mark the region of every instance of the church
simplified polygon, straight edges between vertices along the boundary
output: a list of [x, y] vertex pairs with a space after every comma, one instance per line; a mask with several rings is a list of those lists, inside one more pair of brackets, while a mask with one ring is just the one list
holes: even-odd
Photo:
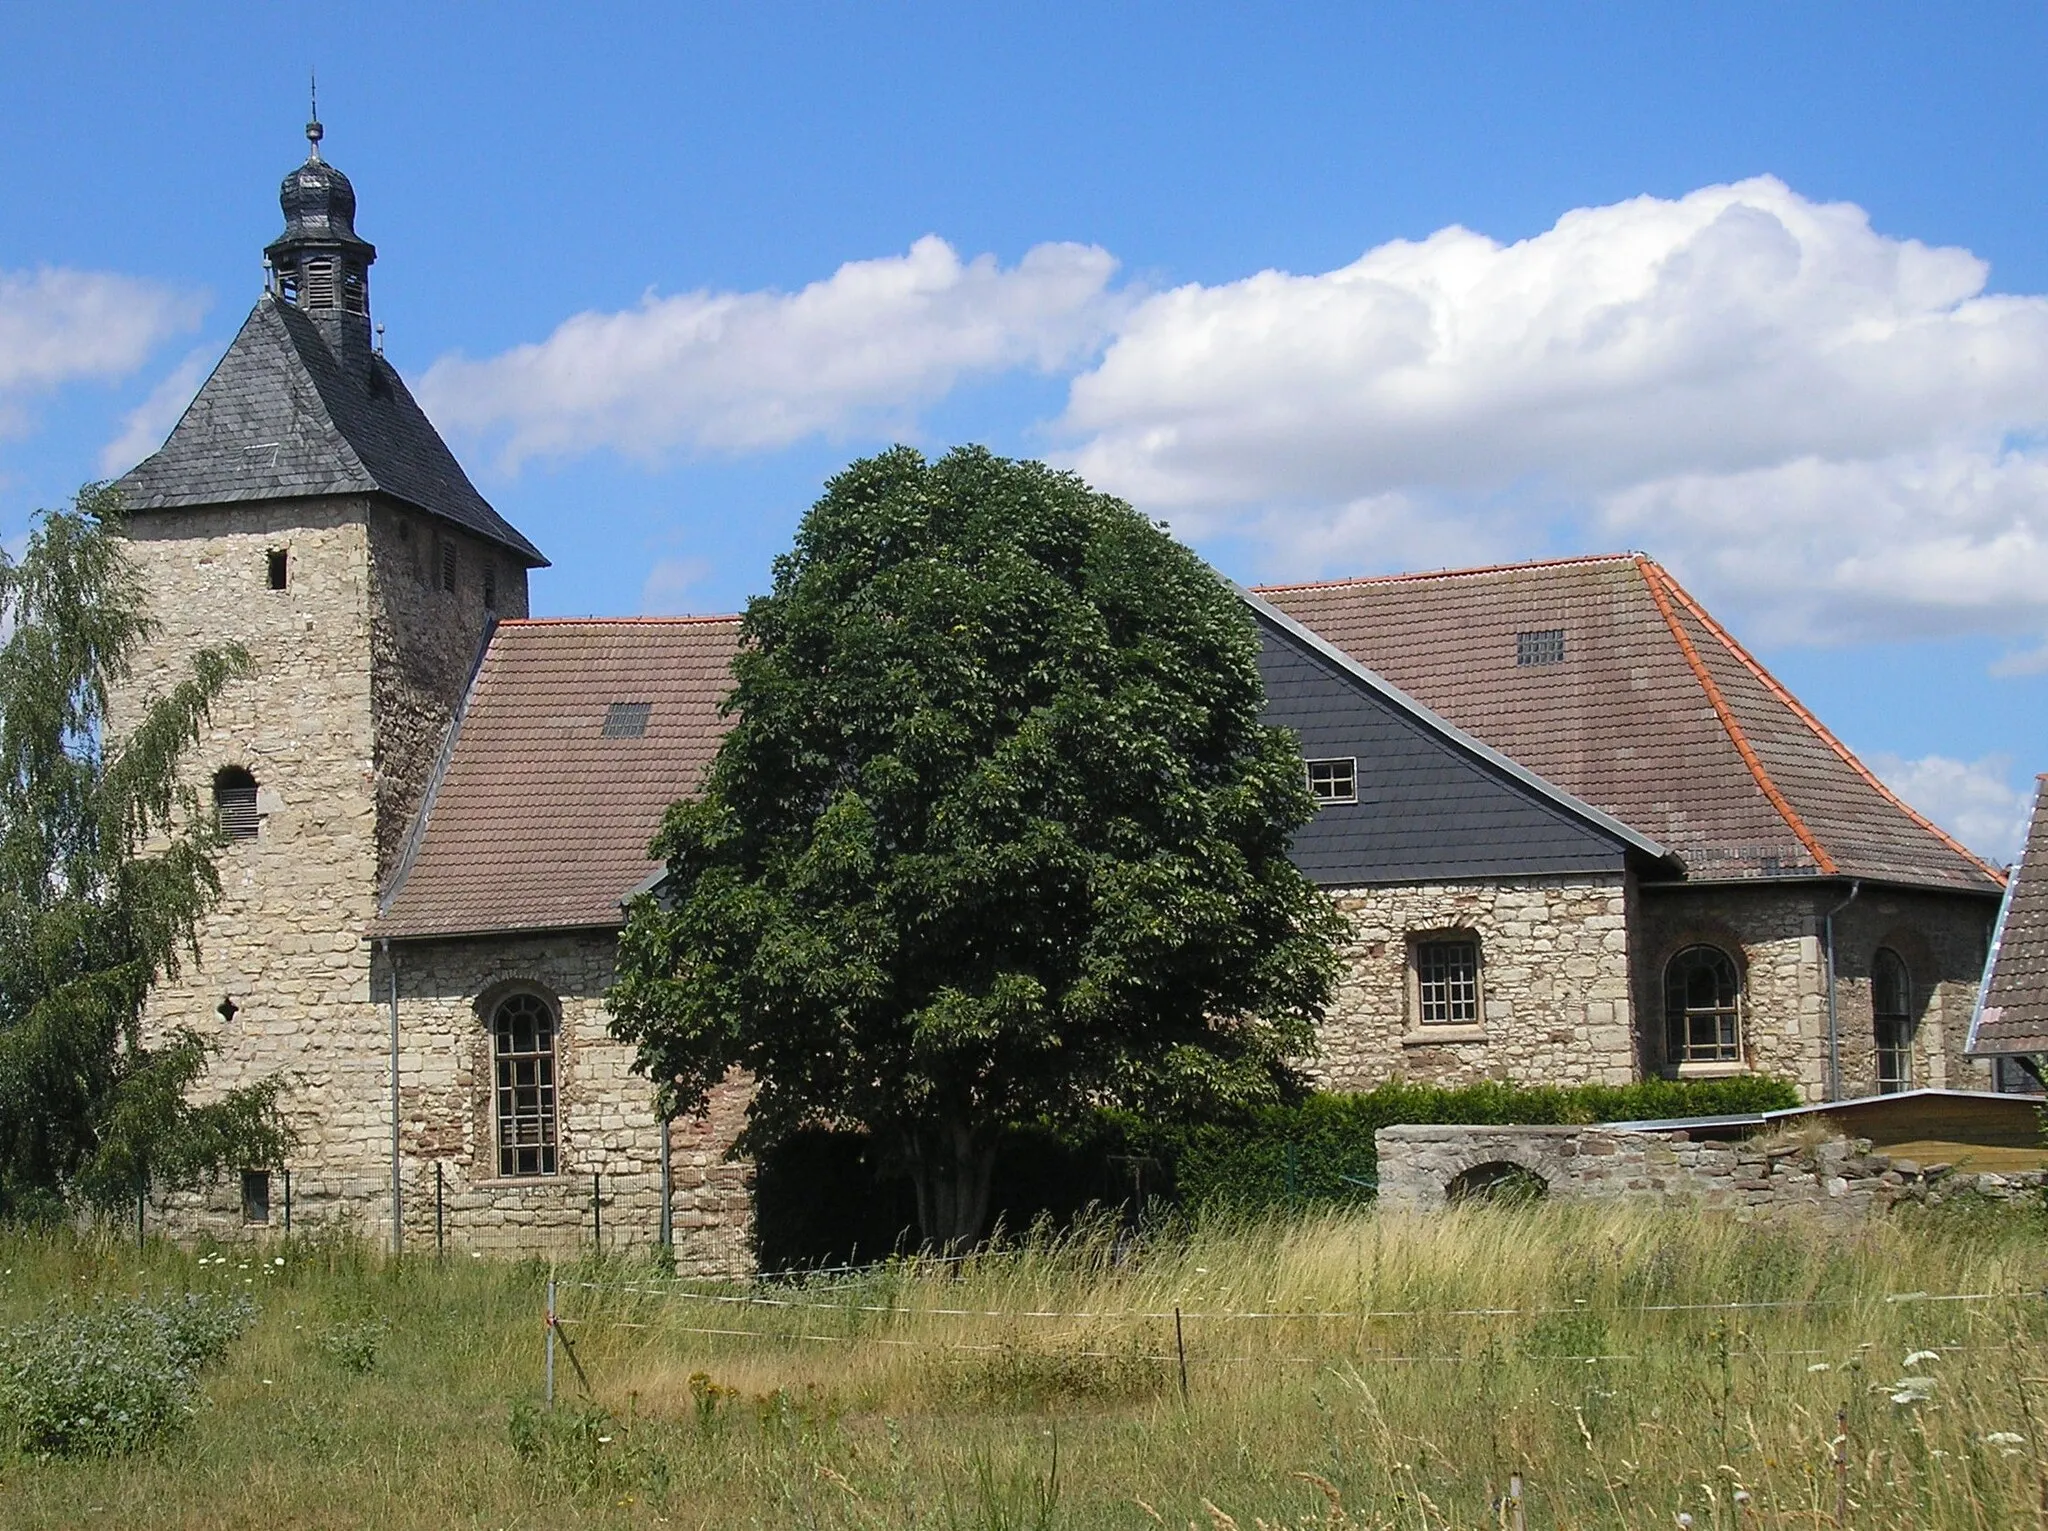
[[[398, 1246], [516, 1254], [667, 1243], [690, 1273], [741, 1273], [752, 1264], [750, 1171], [726, 1155], [747, 1110], [745, 1081], [728, 1082], [700, 1118], [662, 1122], [604, 1010], [625, 902], [660, 876], [645, 849], [666, 805], [694, 789], [720, 740], [738, 618], [531, 619], [528, 583], [548, 560], [479, 493], [376, 343], [370, 295], [376, 248], [357, 233], [354, 188], [322, 155], [316, 122], [307, 159], [285, 177], [264, 292], [163, 447], [118, 482], [159, 627], [117, 709], [118, 722], [210, 644], [242, 642], [255, 667], [225, 695], [188, 763], [194, 787], [219, 815], [224, 896], [199, 933], [199, 956], [151, 996], [150, 1027], [190, 1026], [218, 1046], [208, 1088], [281, 1076], [298, 1141], [291, 1164], [247, 1167], [236, 1184], [157, 1200], [150, 1212], [170, 1233], [240, 1237], [283, 1226], [343, 1225]], [[1650, 557], [1630, 554], [1241, 591], [1261, 635], [1269, 720], [1296, 733], [1317, 811], [1292, 854], [1347, 918], [1343, 976], [1309, 1069], [1330, 1089], [1366, 1089], [1386, 1079], [1562, 1083], [1763, 1073], [1789, 1078], [1812, 1101], [1923, 1086], [1985, 1088], [1989, 1064], [1966, 1053], [1970, 1011], [2005, 876], [1906, 806]]]

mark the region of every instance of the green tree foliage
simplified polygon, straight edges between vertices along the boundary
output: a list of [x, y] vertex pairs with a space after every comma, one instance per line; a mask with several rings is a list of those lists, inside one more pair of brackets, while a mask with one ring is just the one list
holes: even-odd
[[1247, 611], [1210, 568], [1125, 504], [1045, 467], [963, 448], [934, 463], [900, 447], [837, 475], [776, 567], [772, 593], [748, 605], [727, 734], [700, 798], [672, 806], [654, 846], [671, 871], [664, 895], [636, 902], [623, 938], [614, 1022], [671, 1109], [692, 1110], [731, 1067], [750, 1071], [758, 1088], [746, 1141], [758, 1147], [808, 1125], [867, 1128], [912, 1177], [926, 1239], [952, 1245], [981, 1232], [997, 1140], [1010, 1123], [1073, 1120], [1102, 1105], [1184, 1114], [1276, 1098], [1288, 1058], [1306, 1054], [1334, 975], [1335, 913], [1286, 858], [1289, 835], [1313, 812], [1292, 738], [1262, 725], [1257, 633]]
[[19, 563], [0, 559], [0, 954], [0, 1217], [48, 1217], [68, 1204], [107, 1207], [131, 1199], [143, 1183], [186, 1186], [236, 1164], [276, 1162], [285, 1147], [272, 1084], [236, 1091], [202, 1107], [187, 1098], [206, 1065], [207, 1048], [186, 1030], [144, 1045], [140, 1020], [151, 985], [175, 971], [202, 915], [218, 896], [217, 830], [177, 771], [220, 690], [247, 667], [239, 648], [205, 649], [169, 693], [150, 697], [124, 739], [108, 738], [109, 691], [130, 679], [132, 657], [152, 631], [140, 575], [127, 555], [113, 491], [88, 486], [70, 509], [40, 516]]

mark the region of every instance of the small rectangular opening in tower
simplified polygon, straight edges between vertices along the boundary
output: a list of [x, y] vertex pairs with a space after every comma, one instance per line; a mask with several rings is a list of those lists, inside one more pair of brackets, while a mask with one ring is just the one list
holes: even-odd
[[288, 588], [289, 562], [287, 549], [273, 549], [268, 552], [267, 559], [268, 587], [273, 590], [280, 591]]
[[486, 610], [495, 612], [497, 608], [497, 571], [495, 565], [486, 565], [482, 577], [482, 591], [483, 603]]
[[268, 1170], [244, 1170], [241, 1175], [242, 1203], [242, 1216], [245, 1224], [266, 1224], [270, 1222], [270, 1176]]
[[443, 540], [440, 544], [440, 553], [439, 564], [441, 588], [446, 592], [453, 593], [457, 587], [457, 550], [453, 541]]

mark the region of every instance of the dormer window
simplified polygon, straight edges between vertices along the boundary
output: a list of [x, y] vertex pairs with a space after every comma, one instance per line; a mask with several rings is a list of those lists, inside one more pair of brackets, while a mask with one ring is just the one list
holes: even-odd
[[223, 836], [232, 841], [255, 839], [259, 833], [258, 790], [256, 780], [247, 769], [237, 766], [225, 766], [214, 775], [213, 794], [216, 821]]

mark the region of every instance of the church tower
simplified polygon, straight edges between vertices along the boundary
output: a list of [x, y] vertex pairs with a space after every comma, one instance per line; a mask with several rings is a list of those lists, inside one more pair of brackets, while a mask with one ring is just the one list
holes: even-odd
[[[209, 1087], [289, 1075], [288, 1109], [302, 1140], [292, 1165], [299, 1219], [334, 1217], [372, 1229], [388, 1216], [389, 1065], [377, 953], [367, 936], [381, 887], [395, 871], [456, 709], [496, 620], [527, 615], [527, 573], [547, 560], [480, 495], [373, 340], [368, 274], [377, 250], [355, 231], [355, 188], [321, 153], [322, 126], [308, 123], [309, 155], [281, 184], [284, 231], [266, 247], [267, 288], [163, 447], [117, 482], [159, 630], [138, 660], [130, 698], [175, 684], [197, 649], [235, 640], [249, 650], [253, 673], [228, 689], [189, 760], [193, 787], [216, 810], [229, 841], [218, 862], [225, 895], [201, 931], [199, 958], [151, 996], [150, 1027], [189, 1026], [219, 1043]], [[246, 1188], [165, 1209], [181, 1232], [266, 1212], [264, 1167], [251, 1167]]]

